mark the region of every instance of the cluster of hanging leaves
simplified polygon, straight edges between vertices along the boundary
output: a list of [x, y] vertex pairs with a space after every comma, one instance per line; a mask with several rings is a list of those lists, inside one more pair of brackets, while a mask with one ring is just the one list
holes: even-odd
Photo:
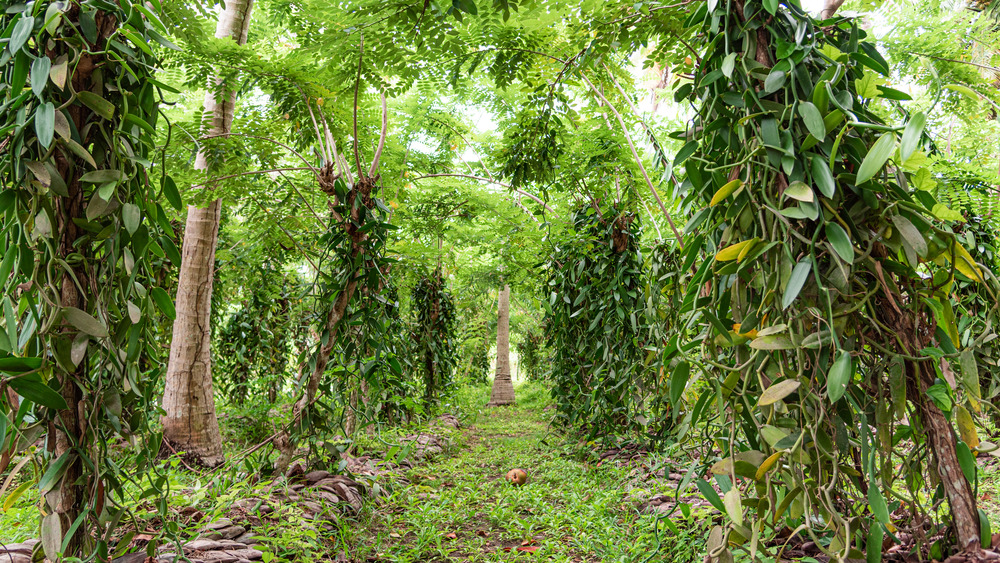
[[427, 407], [433, 406], [453, 382], [453, 374], [457, 358], [455, 349], [456, 335], [456, 313], [452, 296], [445, 288], [445, 282], [440, 270], [436, 270], [429, 275], [422, 277], [412, 289], [411, 304], [415, 317], [413, 328], [414, 333], [413, 362], [420, 367], [424, 381], [424, 399]]
[[[161, 313], [174, 314], [170, 296], [155, 284], [152, 264], [177, 251], [173, 240], [159, 233], [172, 231], [159, 201], [158, 184], [147, 173], [157, 155], [154, 137], [159, 97], [153, 71], [158, 65], [148, 45], [162, 40], [166, 31], [157, 16], [161, 2], [84, 0], [77, 2], [42, 1], [8, 5], [0, 20], [3, 42], [0, 64], [2, 105], [0, 129], [0, 231], [3, 326], [0, 347], [0, 472], [20, 473], [27, 463], [35, 476], [13, 491], [0, 489], [7, 506], [31, 486], [42, 494], [41, 539], [45, 556], [56, 561], [63, 554], [106, 559], [113, 555], [109, 543], [128, 503], [126, 488], [146, 491], [142, 496], [159, 500], [158, 509], [165, 515], [165, 478], [154, 476], [137, 483], [158, 451], [161, 437], [148, 428], [161, 365], [154, 334]], [[109, 445], [125, 446], [128, 464], [114, 463]], [[16, 455], [23, 460], [11, 470], [8, 465]]]
[[640, 390], [646, 383], [642, 340], [645, 336], [645, 320], [643, 313], [645, 269], [638, 243], [640, 228], [638, 215], [612, 206], [601, 211], [587, 205], [575, 211], [571, 218], [573, 226], [555, 246], [545, 266], [548, 275], [543, 302], [545, 308], [546, 344], [552, 351], [552, 394], [557, 403], [558, 417], [565, 425], [585, 428], [591, 436], [608, 435], [616, 431], [641, 430], [641, 417], [636, 415], [641, 402]]
[[[686, 204], [699, 210], [687, 225], [681, 272], [695, 271], [682, 302], [701, 328], [699, 365], [706, 365], [705, 386], [691, 409], [691, 424], [707, 424], [705, 460], [716, 459], [709, 472], [722, 496], [705, 480], [697, 481], [706, 498], [729, 518], [727, 524], [712, 531], [708, 546], [714, 561], [732, 561], [732, 548], [774, 556], [778, 550], [771, 541], [784, 528], [806, 533], [829, 557], [880, 560], [883, 537], [914, 521], [933, 519], [932, 506], [947, 493], [930, 458], [958, 460], [966, 479], [975, 484], [974, 450], [981, 447], [973, 423], [982, 397], [972, 350], [996, 334], [981, 331], [961, 340], [953, 295], [977, 286], [995, 297], [998, 286], [953, 233], [962, 217], [935, 200], [922, 146], [925, 115], [916, 113], [903, 126], [884, 126], [877, 113], [907, 95], [886, 86], [887, 64], [853, 21], [814, 22], [793, 2], [709, 2], [699, 4], [687, 22], [701, 33], [706, 48], [693, 80], [675, 94], [699, 107], [676, 162], [686, 169]], [[950, 439], [956, 419], [962, 439], [947, 452], [939, 446]], [[954, 485], [971, 495], [969, 483]]]
[[[337, 343], [334, 348], [327, 369], [329, 376], [321, 380], [315, 404], [306, 410], [300, 422], [292, 429], [294, 442], [308, 445], [311, 450], [326, 454], [333, 453], [322, 449], [331, 447], [323, 438], [342, 432], [347, 411], [343, 406], [348, 403], [351, 393], [364, 381], [377, 391], [385, 373], [402, 376], [397, 337], [391, 332], [392, 312], [398, 305], [381, 294], [387, 283], [385, 275], [395, 260], [386, 256], [388, 235], [392, 227], [389, 221], [389, 209], [375, 191], [368, 195], [359, 193], [356, 197], [348, 197], [348, 183], [339, 176], [332, 187], [338, 196], [337, 203], [331, 207], [342, 217], [351, 217], [350, 201], [359, 214], [356, 224], [352, 221], [348, 230], [335, 224], [319, 240], [325, 250], [319, 268], [315, 291], [317, 303], [323, 311], [319, 318], [324, 320], [317, 350], [329, 341], [331, 334], [325, 322], [327, 311], [352, 282], [358, 282], [354, 296], [336, 330]], [[299, 373], [311, 373], [315, 368], [317, 355], [311, 353]], [[354, 239], [354, 232], [366, 234], [358, 243]], [[354, 244], [361, 245], [356, 254]]]
[[[458, 356], [458, 371], [465, 380], [474, 383], [481, 384], [488, 382], [490, 364], [489, 355], [491, 336], [495, 336], [495, 322], [493, 331], [490, 330], [490, 325], [483, 310], [476, 310], [471, 314], [472, 307], [463, 307], [464, 313], [459, 324], [461, 331], [458, 337], [459, 344], [456, 352]], [[483, 307], [486, 311], [490, 309]]]
[[550, 352], [545, 346], [545, 335], [540, 328], [531, 327], [526, 330], [520, 330], [520, 337], [515, 344], [518, 355], [520, 368], [528, 379], [537, 381], [544, 379], [549, 370], [548, 360]]
[[221, 390], [230, 400], [239, 403], [251, 396], [268, 396], [268, 403], [274, 403], [288, 377], [288, 364], [296, 338], [303, 330], [301, 312], [297, 306], [301, 289], [294, 277], [280, 271], [281, 265], [263, 264], [261, 280], [239, 309], [230, 315], [218, 331], [216, 347], [216, 362], [219, 367], [215, 380]]

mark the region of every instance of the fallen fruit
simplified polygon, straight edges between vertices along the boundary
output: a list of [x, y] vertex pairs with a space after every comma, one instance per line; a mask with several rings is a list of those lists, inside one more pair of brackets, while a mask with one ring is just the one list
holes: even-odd
[[526, 482], [528, 477], [526, 471], [522, 469], [516, 468], [508, 472], [506, 476], [507, 480], [514, 485], [522, 485]]

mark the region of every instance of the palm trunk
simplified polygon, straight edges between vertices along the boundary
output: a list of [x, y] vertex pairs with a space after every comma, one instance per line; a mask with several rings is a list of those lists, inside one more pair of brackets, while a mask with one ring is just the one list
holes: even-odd
[[[176, 314], [165, 386], [163, 406], [166, 413], [162, 420], [164, 437], [178, 449], [186, 451], [207, 466], [215, 466], [224, 461], [221, 438], [215, 409], [211, 367], [211, 330], [210, 325], [215, 255], [221, 211], [221, 200], [215, 200], [206, 208], [189, 207], [185, 230], [176, 302]], [[229, 0], [217, 24], [216, 37], [231, 39], [245, 45], [254, 0]], [[235, 92], [227, 92], [221, 103], [216, 99], [214, 84], [209, 87], [205, 97], [205, 115], [211, 118], [204, 126], [207, 136], [227, 135], [230, 131], [235, 105]], [[201, 170], [208, 169], [207, 155], [199, 151], [194, 168]]]
[[489, 406], [498, 406], [515, 404], [515, 395], [511, 378], [509, 358], [509, 300], [510, 288], [507, 284], [500, 293], [499, 299], [498, 316], [496, 373]]

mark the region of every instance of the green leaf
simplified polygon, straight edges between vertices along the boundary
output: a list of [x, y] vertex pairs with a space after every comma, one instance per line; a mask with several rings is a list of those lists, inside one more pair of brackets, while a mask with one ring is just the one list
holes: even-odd
[[735, 61], [738, 53], [734, 52], [725, 57], [721, 66], [721, 70], [725, 77], [731, 78], [735, 65]]
[[879, 488], [873, 484], [869, 487], [868, 494], [869, 505], [873, 514], [882, 524], [889, 524], [889, 514], [886, 502]]
[[43, 494], [51, 490], [57, 484], [59, 480], [68, 468], [70, 459], [74, 454], [68, 450], [60, 456], [54, 462], [50, 463], [48, 468], [41, 478], [38, 483], [39, 490]]
[[61, 395], [43, 382], [36, 374], [15, 378], [7, 381], [8, 385], [17, 392], [20, 396], [37, 404], [55, 410], [64, 410], [68, 408], [67, 404]]
[[928, 249], [924, 236], [908, 219], [900, 215], [892, 215], [891, 221], [904, 241], [921, 257], [926, 257]]
[[697, 150], [698, 146], [698, 141], [688, 141], [678, 152], [673, 162], [674, 168], [677, 168], [681, 164]]
[[838, 224], [834, 222], [828, 222], [825, 229], [827, 238], [833, 247], [838, 256], [848, 264], [852, 264], [855, 256], [855, 252], [848, 233]]
[[798, 109], [807, 129], [812, 136], [821, 141], [825, 138], [826, 132], [826, 128], [821, 114], [818, 108], [810, 102], [805, 101], [799, 103]]
[[690, 364], [685, 361], [678, 364], [670, 379], [670, 404], [676, 408], [679, 405], [690, 376]]
[[776, 12], [779, 4], [779, 0], [763, 0], [763, 5], [766, 11], [773, 16]]
[[764, 336], [753, 339], [749, 344], [750, 348], [762, 350], [788, 350], [797, 348], [794, 342], [786, 335], [774, 335]]
[[810, 203], [815, 202], [815, 195], [812, 189], [806, 184], [800, 181], [794, 181], [784, 190], [784, 195], [799, 201]]
[[758, 400], [758, 406], [764, 406], [772, 404], [783, 399], [798, 389], [802, 385], [800, 381], [792, 379], [785, 379], [774, 383], [763, 392]]
[[963, 215], [959, 212], [953, 210], [941, 203], [937, 203], [932, 207], [931, 212], [936, 218], [946, 221], [953, 221], [964, 222], [965, 220]]
[[828, 198], [833, 198], [836, 192], [836, 186], [834, 178], [826, 160], [818, 155], [812, 155], [810, 159], [812, 175], [813, 181], [821, 193]]
[[882, 563], [882, 554], [884, 534], [883, 528], [879, 524], [872, 523], [870, 527], [868, 537], [865, 548], [866, 550], [866, 563]]
[[89, 172], [84, 174], [80, 177], [80, 181], [90, 183], [103, 184], [111, 182], [117, 183], [122, 181], [125, 177], [124, 173], [119, 170], [113, 169], [102, 169]]
[[159, 287], [153, 287], [150, 292], [151, 296], [159, 309], [170, 319], [172, 320], [176, 318], [176, 314], [173, 302], [165, 290]]
[[812, 268], [812, 262], [809, 260], [802, 260], [796, 264], [792, 271], [785, 289], [782, 300], [782, 309], [786, 309], [797, 297], [807, 280]]
[[108, 120], [112, 120], [114, 115], [115, 106], [110, 102], [106, 100], [102, 97], [90, 91], [80, 91], [77, 95], [80, 101], [100, 116]]
[[63, 317], [68, 323], [84, 333], [99, 338], [104, 338], [109, 336], [107, 328], [98, 320], [84, 311], [74, 307], [64, 307], [62, 310]]
[[10, 374], [17, 374], [35, 370], [41, 366], [42, 362], [41, 358], [25, 357], [11, 357], [0, 358], [0, 372]]
[[886, 132], [875, 142], [864, 159], [858, 170], [856, 178], [855, 185], [860, 185], [868, 181], [876, 175], [886, 163], [894, 151], [896, 143], [894, 133], [890, 132]]
[[923, 112], [919, 112], [910, 117], [902, 136], [900, 146], [901, 159], [904, 163], [910, 157], [918, 145], [926, 123], [926, 116]]
[[164, 176], [162, 184], [162, 191], [164, 196], [167, 200], [176, 210], [181, 211], [182, 209], [182, 200], [174, 181], [170, 176]]
[[122, 218], [124, 226], [130, 235], [134, 234], [138, 228], [141, 220], [141, 214], [138, 206], [131, 203], [125, 203], [122, 207]]
[[831, 403], [836, 403], [845, 393], [848, 385], [854, 376], [854, 364], [850, 353], [842, 350], [827, 374], [827, 395]]
[[706, 500], [715, 508], [724, 514], [726, 513], [726, 508], [717, 493], [709, 482], [703, 479], [696, 479], [695, 484]]
[[724, 496], [724, 505], [726, 509], [726, 513], [735, 524], [739, 525], [743, 525], [743, 516], [741, 494], [739, 487], [732, 487]]
[[782, 88], [786, 80], [786, 72], [779, 70], [772, 70], [765, 79], [764, 84], [764, 89], [767, 94], [773, 93]]
[[34, 21], [34, 17], [27, 15], [22, 15], [15, 26], [11, 33], [10, 40], [8, 44], [8, 49], [12, 55], [16, 55], [20, 49], [24, 46], [30, 36], [33, 29]]
[[974, 90], [966, 86], [958, 84], [949, 84], [944, 86], [944, 88], [957, 92], [969, 98], [974, 101], [978, 102], [980, 97], [978, 93]]
[[51, 62], [49, 58], [45, 56], [41, 56], [32, 63], [30, 73], [30, 82], [32, 91], [37, 97], [41, 98], [43, 92], [46, 84], [49, 78], [49, 74], [51, 67]]
[[38, 141], [44, 148], [48, 149], [51, 145], [54, 137], [55, 129], [55, 106], [50, 102], [45, 102], [38, 107], [35, 116], [35, 129]]

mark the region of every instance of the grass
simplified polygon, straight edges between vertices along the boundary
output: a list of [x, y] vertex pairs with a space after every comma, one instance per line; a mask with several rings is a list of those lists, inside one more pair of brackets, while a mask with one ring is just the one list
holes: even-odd
[[[695, 521], [679, 537], [662, 530], [657, 534], [657, 518], [638, 514], [627, 493], [634, 485], [629, 470], [608, 465], [597, 467], [560, 453], [561, 438], [547, 428], [547, 389], [528, 382], [517, 389], [518, 406], [480, 410], [470, 421], [473, 427], [451, 437], [454, 445], [443, 457], [409, 471], [410, 486], [397, 487], [376, 509], [365, 513], [355, 525], [347, 527], [337, 543], [355, 561], [509, 561], [516, 560], [633, 562], [638, 561], [695, 561], [703, 554], [706, 529]], [[469, 388], [459, 399], [468, 408], [488, 402], [489, 388]], [[515, 488], [502, 478], [508, 470], [519, 467], [529, 472], [528, 484]], [[518, 552], [518, 547], [534, 550]]]

